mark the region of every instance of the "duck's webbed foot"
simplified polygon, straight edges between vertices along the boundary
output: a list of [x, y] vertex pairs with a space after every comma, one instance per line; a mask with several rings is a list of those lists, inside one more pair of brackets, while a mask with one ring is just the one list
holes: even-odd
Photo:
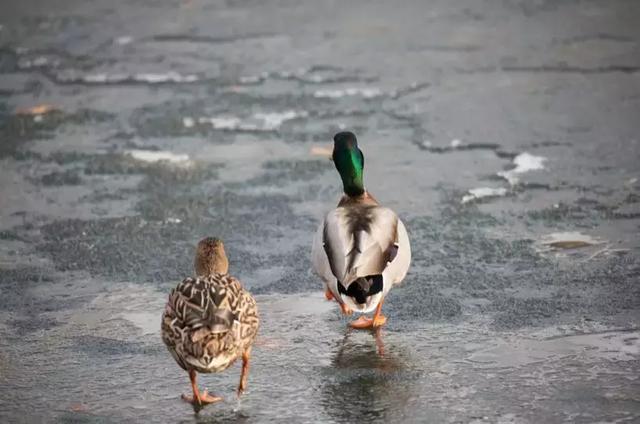
[[357, 329], [369, 329], [378, 328], [382, 326], [386, 323], [387, 319], [384, 315], [380, 314], [373, 317], [373, 319], [363, 316], [359, 317], [357, 320], [353, 321], [349, 324], [352, 328]]
[[209, 404], [217, 402], [223, 400], [222, 398], [214, 395], [210, 395], [207, 390], [200, 392], [197, 385], [197, 375], [195, 370], [191, 370], [189, 373], [190, 380], [193, 393], [193, 396], [183, 395], [181, 396], [184, 401], [191, 403], [194, 407], [198, 407]]
[[372, 319], [365, 316], [361, 316], [356, 320], [350, 323], [350, 326], [355, 329], [367, 329], [378, 328], [382, 326], [386, 323], [387, 319], [383, 314], [382, 316], [381, 310], [384, 299], [381, 299], [376, 308]]
[[205, 405], [224, 400], [222, 397], [210, 395], [206, 389], [205, 391], [198, 393], [198, 397], [186, 395], [184, 394], [181, 396], [184, 401], [190, 403], [194, 405]]

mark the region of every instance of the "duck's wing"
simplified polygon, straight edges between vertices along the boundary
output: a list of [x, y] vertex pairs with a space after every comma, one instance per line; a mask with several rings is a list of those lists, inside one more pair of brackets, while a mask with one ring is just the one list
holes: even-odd
[[318, 227], [314, 237], [311, 254], [311, 259], [313, 268], [317, 275], [326, 282], [329, 282], [336, 279], [332, 272], [332, 270], [326, 253], [324, 247], [324, 228], [326, 224], [326, 220], [323, 220]]
[[336, 208], [328, 213], [325, 219], [322, 231], [323, 248], [331, 274], [346, 287], [357, 278], [383, 273], [388, 263], [394, 259], [397, 252], [398, 228], [398, 218], [393, 211], [385, 207], [369, 205], [351, 205]]
[[395, 253], [386, 267], [383, 273], [383, 280], [385, 284], [385, 294], [393, 285], [398, 284], [403, 280], [407, 273], [410, 266], [411, 258], [411, 251], [409, 239], [407, 231], [402, 221], [398, 218], [397, 231], [397, 240], [394, 245]]

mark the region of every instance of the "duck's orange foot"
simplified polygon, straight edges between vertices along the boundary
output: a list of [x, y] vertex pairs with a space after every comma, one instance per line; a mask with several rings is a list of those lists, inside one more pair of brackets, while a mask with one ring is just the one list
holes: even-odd
[[382, 326], [386, 323], [386, 317], [382, 315], [378, 315], [371, 319], [367, 317], [363, 316], [360, 317], [356, 320], [350, 323], [350, 326], [355, 329], [367, 329], [378, 328]]
[[331, 291], [327, 288], [324, 293], [326, 300], [330, 301], [334, 300], [334, 297]]
[[192, 396], [184, 395], [183, 393], [182, 398], [183, 400], [195, 406], [201, 406], [221, 401], [224, 399], [221, 397], [209, 395], [206, 389], [203, 393], [199, 393], [199, 397], [195, 398]]
[[353, 311], [344, 303], [340, 303], [340, 307], [343, 315], [348, 316], [352, 315]]

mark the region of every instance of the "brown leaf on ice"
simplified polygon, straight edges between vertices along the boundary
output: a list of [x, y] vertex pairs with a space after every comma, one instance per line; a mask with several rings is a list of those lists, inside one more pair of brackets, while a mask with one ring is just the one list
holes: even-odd
[[332, 157], [332, 149], [328, 147], [313, 146], [311, 149], [310, 153], [315, 156], [320, 156], [330, 158]]
[[41, 115], [49, 113], [53, 111], [58, 110], [55, 106], [48, 104], [42, 104], [28, 108], [24, 108], [16, 110], [16, 114], [21, 115]]

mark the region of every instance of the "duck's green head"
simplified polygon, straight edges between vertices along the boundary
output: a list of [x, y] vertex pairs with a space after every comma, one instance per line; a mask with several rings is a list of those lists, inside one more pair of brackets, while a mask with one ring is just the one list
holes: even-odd
[[344, 191], [348, 196], [358, 196], [364, 193], [363, 177], [364, 157], [360, 149], [358, 148], [356, 136], [350, 132], [340, 132], [334, 136], [334, 147], [332, 157], [335, 165], [342, 179]]

